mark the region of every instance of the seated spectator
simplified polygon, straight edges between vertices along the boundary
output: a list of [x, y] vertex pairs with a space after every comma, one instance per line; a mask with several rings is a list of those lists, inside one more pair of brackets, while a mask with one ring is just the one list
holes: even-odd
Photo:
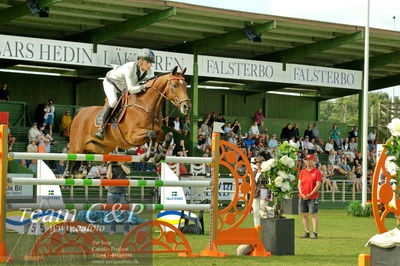
[[215, 121], [218, 122], [224, 123], [225, 125], [226, 121], [222, 113], [220, 113]]
[[349, 135], [349, 139], [354, 138], [356, 143], [357, 141], [358, 143], [358, 127], [356, 126], [348, 133]]
[[65, 137], [69, 137], [71, 124], [72, 124], [72, 117], [70, 116], [70, 112], [68, 109], [62, 117], [60, 127], [62, 131], [62, 136]]
[[37, 141], [39, 140], [39, 136], [43, 135], [42, 134], [38, 128], [37, 129], [37, 124], [38, 123], [34, 122], [28, 132], [28, 139], [30, 143], [33, 140]]
[[56, 163], [56, 167], [55, 174], [58, 175], [63, 175], [66, 169], [65, 161], [61, 160], [62, 161], [57, 161]]
[[314, 146], [310, 141], [308, 136], [305, 136], [305, 138], [302, 145], [304, 150], [308, 150], [311, 153], [315, 152], [314, 151]]
[[356, 152], [356, 155], [354, 159], [354, 164], [355, 168], [361, 168], [362, 166], [362, 154], [360, 152]]
[[350, 146], [349, 139], [347, 138], [345, 138], [340, 148], [342, 151], [350, 151]]
[[232, 130], [231, 125], [231, 124], [232, 123], [228, 122], [225, 124], [224, 131], [225, 136], [229, 136], [228, 135], [231, 131]]
[[172, 121], [169, 120], [169, 116], [167, 116], [163, 119], [163, 123], [166, 127], [171, 128], [172, 128], [172, 124], [171, 126]]
[[42, 137], [39, 138], [38, 147], [38, 153], [45, 153], [46, 144], [44, 142], [44, 138]]
[[330, 151], [335, 151], [334, 148], [334, 140], [332, 139], [330, 139], [329, 142], [326, 143], [325, 148], [326, 153], [329, 154], [332, 152]]
[[21, 165], [26, 168], [29, 167], [27, 165], [27, 161], [25, 159], [21, 159], [20, 162]]
[[180, 116], [176, 116], [174, 119], [173, 124], [173, 129], [178, 132], [181, 133], [181, 123], [179, 117]]
[[278, 147], [278, 142], [276, 138], [276, 134], [272, 134], [272, 136], [268, 143], [268, 149], [270, 154], [273, 154], [274, 152]]
[[280, 136], [281, 141], [286, 140], [290, 139], [291, 133], [291, 123], [288, 123], [282, 130]]
[[354, 140], [356, 140], [355, 138], [351, 138], [349, 144], [349, 150], [353, 152], [357, 152], [358, 150], [358, 143]]
[[323, 153], [324, 153], [323, 149], [317, 144], [316, 143], [316, 139], [314, 138], [312, 138], [310, 142], [310, 145], [313, 145], [312, 151], [313, 150], [322, 154]]
[[341, 145], [341, 131], [338, 127], [337, 124], [333, 124], [333, 126], [329, 131], [329, 138], [334, 140], [334, 142], [337, 148], [339, 148]]
[[369, 150], [375, 149], [376, 151], [377, 149], [377, 140], [372, 140], [371, 143], [370, 142], [368, 146]]
[[349, 164], [348, 163], [349, 160], [348, 159], [345, 154], [338, 154], [336, 157], [337, 159], [335, 163], [336, 164], [342, 168], [347, 174], [350, 170], [351, 172], [351, 168]]
[[313, 130], [310, 124], [309, 125], [308, 123], [307, 128], [304, 132], [304, 139], [307, 135], [309, 138], [309, 140], [311, 140], [315, 138], [314, 133], [313, 135]]
[[324, 140], [320, 138], [320, 133], [318, 127], [317, 129], [318, 125], [319, 124], [315, 123], [313, 125], [312, 131], [313, 135], [316, 140], [316, 142], [322, 144], [320, 145], [324, 145], [326, 143], [323, 141]]
[[49, 141], [50, 140], [45, 139], [44, 142], [45, 146], [44, 151], [46, 153], [50, 153], [51, 151], [51, 145]]
[[182, 138], [179, 142], [178, 146], [177, 144], [174, 150], [173, 155], [183, 157], [187, 157], [188, 155], [188, 150], [185, 146], [184, 138], [183, 140]]
[[36, 144], [36, 140], [34, 139], [32, 139], [30, 144], [27, 147], [27, 152], [34, 153], [38, 152], [38, 146]]
[[91, 179], [101, 179], [103, 175], [104, 176], [105, 176], [107, 172], [107, 168], [104, 163], [105, 162], [101, 162], [101, 164], [99, 165], [92, 166], [89, 171], [86, 178]]
[[40, 133], [41, 133], [40, 137], [41, 137], [49, 141], [49, 142], [53, 142], [55, 140], [48, 134], [47, 133], [46, 129], [45, 131], [45, 127], [46, 125], [44, 124], [40, 126], [39, 129]]
[[293, 136], [291, 136], [289, 140], [289, 144], [293, 146], [298, 148], [298, 143], [297, 145], [296, 138]]
[[212, 112], [212, 114], [211, 115], [207, 115], [207, 117], [203, 120], [207, 120], [207, 123], [208, 127], [213, 127], [213, 123], [216, 122], [217, 122], [217, 116], [216, 112]]
[[349, 173], [348, 175], [348, 179], [352, 181], [353, 181], [353, 191], [358, 192], [362, 191], [361, 190], [361, 178], [357, 176], [356, 171], [356, 169], [352, 169]]
[[207, 120], [203, 120], [203, 121], [200, 127], [199, 126], [198, 135], [199, 135], [203, 134], [204, 132], [206, 136], [207, 135], [209, 134], [209, 129], [208, 122]]
[[246, 138], [242, 141], [244, 141], [244, 145], [246, 150], [246, 156], [249, 157], [251, 156], [251, 150], [252, 150], [256, 147], [255, 144], [254, 140], [250, 134], [248, 134]]
[[197, 148], [204, 151], [204, 150], [206, 147], [205, 142], [206, 144], [206, 137], [207, 133], [204, 132], [198, 135], [198, 143]]
[[249, 136], [253, 136], [258, 137], [258, 135], [260, 135], [259, 129], [256, 121], [254, 121], [248, 132]]
[[232, 129], [232, 130], [236, 137], [237, 137], [241, 130], [241, 127], [239, 122], [237, 119], [233, 122]]
[[299, 136], [300, 136], [299, 131], [299, 126], [297, 123], [295, 124], [294, 125], [290, 132], [290, 137], [295, 137], [295, 138]]
[[188, 137], [189, 135], [189, 131], [185, 129], [182, 130], [182, 135]]
[[12, 151], [13, 146], [16, 141], [16, 137], [14, 136], [12, 136], [11, 131], [9, 126], [8, 128], [8, 151]]
[[190, 130], [190, 122], [189, 117], [190, 116], [186, 115], [183, 120], [182, 125], [182, 134], [183, 132], [183, 131], [187, 131], [187, 135], [189, 134]]
[[237, 144], [237, 140], [234, 133], [231, 131], [230, 131], [227, 136], [227, 141], [231, 143], [236, 146]]
[[377, 132], [375, 128], [373, 131], [368, 134], [368, 138], [366, 139], [368, 139], [368, 143], [371, 143], [376, 140], [376, 132]]
[[30, 170], [35, 174], [37, 174], [37, 160], [31, 160], [30, 165], [28, 167], [29, 171]]
[[[329, 171], [325, 165], [321, 165], [318, 169], [319, 169], [322, 176], [323, 184], [325, 184], [325, 191], [329, 192], [332, 191], [333, 188], [335, 192], [339, 191], [339, 190], [337, 186], [337, 182], [335, 181], [331, 181], [330, 178], [334, 175], [334, 171]], [[332, 167], [331, 169], [333, 170]], [[333, 187], [332, 185], [333, 183]]]
[[296, 142], [296, 146], [294, 146], [300, 150], [300, 151], [304, 150], [303, 143], [303, 139], [300, 135], [298, 138], [297, 136]]

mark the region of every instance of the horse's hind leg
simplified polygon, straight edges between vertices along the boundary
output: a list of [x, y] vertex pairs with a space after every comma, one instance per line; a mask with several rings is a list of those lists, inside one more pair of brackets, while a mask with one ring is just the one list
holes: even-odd
[[165, 139], [162, 146], [162, 152], [158, 154], [154, 157], [154, 163], [157, 163], [161, 161], [161, 160], [165, 160], [166, 156], [166, 154], [168, 150], [173, 139], [173, 136], [171, 132], [169, 132], [165, 137]]
[[155, 143], [157, 135], [155, 131], [151, 130], [148, 131], [148, 136], [150, 141], [149, 142], [149, 146], [147, 152], [148, 153], [143, 154], [140, 159], [142, 161], [140, 162], [145, 162], [149, 161], [150, 158], [154, 157], [155, 152], [154, 151]]

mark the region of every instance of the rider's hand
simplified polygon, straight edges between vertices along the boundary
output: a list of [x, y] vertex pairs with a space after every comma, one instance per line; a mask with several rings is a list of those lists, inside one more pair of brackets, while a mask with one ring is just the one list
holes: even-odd
[[140, 85], [140, 89], [142, 92], [146, 92], [148, 88], [149, 89], [151, 86], [144, 84], [142, 85]]

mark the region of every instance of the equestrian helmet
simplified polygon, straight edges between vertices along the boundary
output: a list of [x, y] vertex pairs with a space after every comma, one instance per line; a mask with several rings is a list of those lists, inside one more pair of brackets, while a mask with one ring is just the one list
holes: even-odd
[[153, 51], [149, 49], [145, 48], [144, 48], [139, 52], [138, 57], [138, 59], [142, 59], [148, 62], [153, 63], [155, 62], [155, 55]]

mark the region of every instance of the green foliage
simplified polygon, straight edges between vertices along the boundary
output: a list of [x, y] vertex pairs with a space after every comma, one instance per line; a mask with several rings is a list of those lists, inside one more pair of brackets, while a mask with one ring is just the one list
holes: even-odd
[[362, 206], [361, 201], [351, 201], [347, 207], [346, 209], [347, 213], [347, 215], [351, 216], [364, 217], [369, 217], [373, 215], [372, 206], [372, 205], [370, 202], [366, 203], [366, 205], [365, 210]]

